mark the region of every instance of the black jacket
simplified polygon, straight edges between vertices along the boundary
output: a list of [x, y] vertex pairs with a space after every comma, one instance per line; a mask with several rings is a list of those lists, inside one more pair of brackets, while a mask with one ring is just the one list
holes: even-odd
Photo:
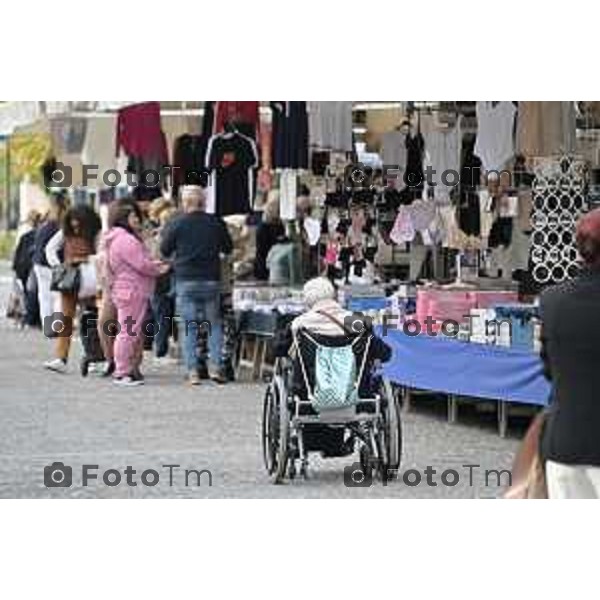
[[176, 280], [213, 281], [221, 281], [221, 259], [220, 254], [231, 254], [233, 247], [232, 241], [224, 221], [218, 216], [198, 211], [180, 215], [167, 223], [163, 230], [160, 251], [165, 258], [174, 258], [174, 271]]
[[265, 281], [269, 279], [269, 270], [266, 263], [267, 257], [272, 247], [281, 239], [285, 236], [285, 229], [281, 221], [275, 222], [262, 222], [258, 227], [256, 233], [256, 247], [254, 267], [254, 275], [257, 280]]
[[547, 375], [552, 380], [552, 404], [542, 441], [542, 453], [544, 458], [561, 463], [600, 466], [600, 318], [600, 269], [585, 270], [577, 279], [549, 288], [542, 294], [540, 308], [543, 326], [543, 338], [542, 355], [545, 363]]
[[13, 269], [18, 279], [25, 282], [28, 278], [33, 265], [33, 256], [35, 248], [35, 244], [36, 230], [33, 229], [22, 235], [16, 248], [13, 259]]
[[58, 232], [59, 226], [57, 222], [52, 220], [49, 220], [42, 224], [36, 231], [34, 239], [33, 264], [49, 267], [45, 254], [46, 247], [51, 238]]

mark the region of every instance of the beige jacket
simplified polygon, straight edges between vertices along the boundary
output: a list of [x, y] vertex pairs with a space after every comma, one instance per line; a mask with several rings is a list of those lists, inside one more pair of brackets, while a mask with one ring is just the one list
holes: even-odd
[[300, 328], [305, 328], [310, 332], [326, 336], [339, 336], [345, 333], [343, 328], [317, 311], [322, 311], [329, 314], [342, 323], [344, 323], [344, 318], [352, 314], [351, 312], [341, 307], [335, 300], [330, 299], [317, 302], [312, 309], [294, 319], [291, 325], [293, 333]]

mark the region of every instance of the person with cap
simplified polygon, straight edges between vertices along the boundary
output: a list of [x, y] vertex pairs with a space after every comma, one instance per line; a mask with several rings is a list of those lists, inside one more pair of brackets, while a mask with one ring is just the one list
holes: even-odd
[[542, 322], [542, 353], [546, 374], [552, 383], [551, 404], [542, 436], [541, 453], [545, 466], [549, 498], [600, 498], [600, 401], [597, 391], [600, 387], [600, 377], [598, 343], [600, 339], [600, 322], [598, 315], [600, 304], [600, 208], [583, 215], [577, 224], [576, 242], [583, 264], [580, 274], [574, 279], [546, 289], [540, 297], [540, 310]]
[[179, 318], [180, 332], [179, 339], [183, 345], [188, 384], [197, 386], [200, 382], [197, 351], [199, 326], [207, 326], [209, 333], [209, 349], [212, 366], [211, 379], [223, 385], [227, 380], [223, 371], [222, 349], [223, 339], [221, 308], [221, 262], [223, 256], [231, 254], [234, 246], [222, 217], [206, 213], [206, 197], [204, 189], [199, 186], [185, 186], [181, 192], [183, 214], [177, 216], [166, 224], [161, 237], [160, 251], [165, 258], [172, 259], [175, 280], [176, 311]]

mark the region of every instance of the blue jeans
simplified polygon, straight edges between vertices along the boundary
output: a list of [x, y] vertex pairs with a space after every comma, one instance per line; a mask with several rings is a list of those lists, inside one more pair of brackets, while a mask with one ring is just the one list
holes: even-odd
[[158, 357], [165, 357], [168, 353], [168, 339], [171, 331], [172, 317], [172, 299], [168, 294], [160, 293], [155, 293], [151, 299], [152, 310], [154, 322], [158, 325], [158, 331], [154, 337], [154, 343], [155, 355]]
[[199, 326], [208, 330], [209, 334], [209, 349], [211, 364], [220, 369], [222, 365], [222, 343], [223, 337], [222, 330], [220, 300], [220, 283], [213, 281], [204, 282], [179, 280], [176, 284], [176, 299], [179, 322], [180, 340], [183, 345], [186, 365], [188, 372], [196, 370], [198, 366], [198, 360], [197, 351]]

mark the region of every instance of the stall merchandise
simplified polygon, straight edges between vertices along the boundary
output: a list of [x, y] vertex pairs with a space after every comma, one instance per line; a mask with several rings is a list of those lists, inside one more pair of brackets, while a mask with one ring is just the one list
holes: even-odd
[[312, 101], [308, 103], [309, 140], [312, 147], [345, 152], [353, 152], [352, 124], [352, 101]]
[[205, 165], [205, 160], [206, 152], [209, 140], [208, 136], [202, 135], [198, 135], [184, 134], [176, 139], [173, 152], [172, 164], [173, 170], [172, 193], [173, 197], [178, 197], [179, 189], [181, 185], [201, 185], [206, 186], [208, 182], [208, 172]]
[[515, 155], [513, 137], [515, 117], [517, 110], [512, 102], [506, 101], [499, 102], [483, 101], [478, 101], [476, 106], [477, 114], [477, 140], [475, 146], [475, 154], [481, 159], [483, 167], [486, 171], [499, 171], [505, 168], [507, 164]]
[[116, 156], [122, 148], [130, 159], [145, 164], [157, 164], [161, 167], [169, 163], [165, 137], [161, 127], [160, 104], [156, 102], [146, 102], [123, 108], [119, 110], [117, 120]]
[[270, 103], [272, 114], [272, 158], [271, 162], [273, 168], [296, 169], [308, 169], [308, 145], [308, 119], [306, 102], [296, 101], [290, 102], [279, 101]]
[[410, 336], [398, 331], [389, 331], [385, 341], [394, 349], [394, 360], [386, 366], [385, 372], [394, 381], [405, 386], [471, 397], [541, 405], [548, 405], [550, 386], [543, 374], [543, 366], [539, 355], [530, 351], [493, 345], [467, 344], [442, 336]]
[[446, 130], [437, 129], [424, 133], [426, 164], [432, 168], [432, 175], [428, 178], [427, 185], [433, 184], [433, 196], [438, 203], [447, 204], [450, 200], [450, 195], [453, 189], [458, 185], [460, 177], [459, 171], [462, 146], [462, 134], [459, 122], [457, 125]]
[[528, 102], [519, 102], [519, 109], [517, 121], [516, 143], [518, 152], [528, 158], [550, 157], [557, 154], [570, 153], [574, 152], [576, 147], [576, 115], [574, 102]]
[[206, 167], [212, 172], [213, 178], [209, 203], [210, 211], [222, 216], [236, 214], [244, 214], [250, 211], [254, 201], [254, 171], [258, 166], [259, 162], [255, 141], [237, 131], [232, 131], [214, 135], [209, 141], [206, 153]]
[[574, 231], [576, 222], [583, 213], [587, 211], [586, 188], [586, 174], [585, 163], [572, 157], [564, 156], [560, 158], [550, 158], [536, 161], [534, 169], [535, 177], [533, 188], [533, 212], [531, 219], [533, 227], [531, 257], [533, 264], [533, 278], [539, 285], [543, 286], [573, 278], [578, 273], [579, 267]]
[[109, 171], [116, 170], [123, 177], [127, 164], [127, 156], [122, 153], [116, 158], [115, 153], [115, 148], [117, 144], [117, 118], [115, 114], [88, 119], [86, 134], [81, 153], [81, 163], [89, 165], [98, 165], [97, 182], [98, 187], [106, 187], [103, 182], [105, 174]]
[[499, 304], [494, 307], [494, 318], [497, 322], [506, 321], [510, 323], [510, 327], [500, 327], [500, 335], [497, 343], [500, 345], [507, 345], [514, 348], [519, 348], [532, 351], [539, 351], [540, 347], [539, 311], [537, 305], [519, 304]]
[[404, 389], [406, 408], [410, 406], [411, 390], [429, 390], [448, 395], [448, 416], [450, 423], [457, 420], [458, 396], [466, 397], [471, 401], [492, 401], [497, 403], [500, 435], [505, 436], [508, 423], [508, 408], [511, 403], [544, 407], [550, 403], [550, 385], [543, 373], [543, 364], [538, 354], [530, 351], [493, 345], [469, 344], [443, 337], [409, 336], [399, 331], [389, 331], [385, 339], [392, 347], [395, 359], [384, 366], [384, 374]]
[[214, 105], [214, 122], [211, 133], [216, 134], [226, 131], [228, 125], [235, 125], [240, 132], [254, 140], [256, 140], [259, 124], [259, 101], [217, 101]]

